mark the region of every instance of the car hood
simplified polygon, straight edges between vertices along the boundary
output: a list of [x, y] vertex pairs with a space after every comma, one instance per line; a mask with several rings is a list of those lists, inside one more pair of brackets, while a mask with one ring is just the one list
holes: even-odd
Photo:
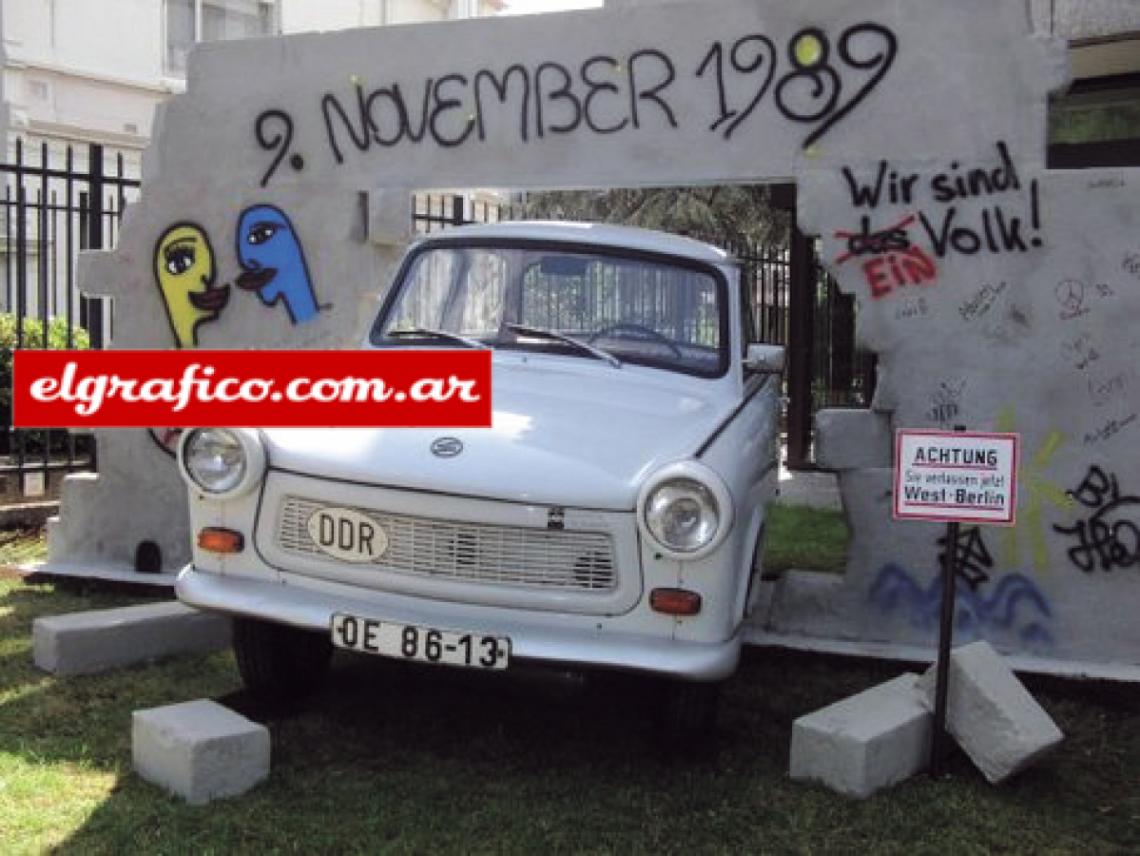
[[[630, 367], [618, 369], [591, 362], [588, 369], [495, 365], [493, 380], [493, 423], [492, 428], [266, 429], [270, 466], [314, 476], [402, 488], [530, 503], [601, 509], [632, 510], [643, 479], [664, 463], [692, 456], [732, 411], [734, 403], [722, 382], [705, 381]], [[456, 437], [464, 446], [458, 455], [444, 459], [431, 453], [432, 442], [442, 437]]]

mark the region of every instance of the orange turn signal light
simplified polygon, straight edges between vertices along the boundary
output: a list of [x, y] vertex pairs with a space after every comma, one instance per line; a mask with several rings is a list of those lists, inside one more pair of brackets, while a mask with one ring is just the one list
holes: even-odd
[[241, 532], [219, 527], [208, 527], [201, 530], [198, 534], [197, 543], [199, 548], [207, 551], [225, 554], [242, 552], [244, 545], [244, 537]]
[[680, 616], [691, 616], [699, 613], [702, 603], [701, 597], [698, 593], [678, 588], [658, 588], [652, 590], [650, 594], [650, 605], [653, 610], [661, 613]]

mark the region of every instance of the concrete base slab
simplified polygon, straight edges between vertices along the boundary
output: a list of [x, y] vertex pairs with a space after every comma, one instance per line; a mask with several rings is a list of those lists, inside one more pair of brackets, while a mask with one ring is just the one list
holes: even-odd
[[[1028, 766], [1062, 741], [1063, 733], [1018, 680], [1005, 660], [984, 640], [952, 650], [949, 667], [946, 728], [991, 784], [1001, 782]], [[934, 709], [937, 670], [933, 667], [921, 677], [918, 687], [929, 709]]]
[[133, 712], [132, 721], [132, 752], [134, 769], [145, 779], [164, 788], [194, 804], [203, 804], [215, 799], [240, 795], [268, 777], [270, 762], [270, 737], [267, 729], [210, 700], [198, 700], [189, 702]]
[[[919, 646], [888, 642], [878, 642], [770, 631], [757, 624], [763, 615], [758, 610], [751, 623], [745, 625], [743, 632], [744, 645], [873, 658], [928, 665], [936, 658], [936, 649], [932, 646]], [[1110, 663], [1056, 659], [1027, 655], [1012, 655], [1005, 658], [1009, 666], [1019, 672], [1050, 675], [1067, 678], [1118, 681], [1140, 684], [1140, 664]]]
[[173, 589], [177, 578], [177, 571], [150, 574], [137, 572], [132, 565], [124, 563], [98, 562], [70, 562], [48, 561], [21, 565], [17, 567], [22, 573], [80, 579], [94, 579], [143, 585]]
[[38, 668], [61, 675], [88, 674], [176, 654], [213, 651], [226, 647], [231, 639], [231, 621], [227, 616], [199, 611], [174, 601], [113, 609], [84, 612], [38, 618], [33, 623], [34, 662]]
[[793, 725], [789, 774], [794, 779], [815, 780], [842, 794], [862, 798], [906, 779], [926, 768], [929, 759], [932, 718], [915, 689], [918, 679], [917, 674], [904, 674], [892, 680], [800, 718]]

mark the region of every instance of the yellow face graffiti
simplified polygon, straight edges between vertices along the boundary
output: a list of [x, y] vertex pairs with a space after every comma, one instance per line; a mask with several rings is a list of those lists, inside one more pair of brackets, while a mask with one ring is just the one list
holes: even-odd
[[179, 348], [197, 346], [197, 329], [200, 324], [217, 319], [228, 302], [230, 285], [214, 287], [215, 269], [214, 256], [207, 234], [198, 226], [191, 223], [178, 223], [168, 228], [160, 237], [156, 245], [154, 264], [155, 276], [164, 301], [169, 322]]

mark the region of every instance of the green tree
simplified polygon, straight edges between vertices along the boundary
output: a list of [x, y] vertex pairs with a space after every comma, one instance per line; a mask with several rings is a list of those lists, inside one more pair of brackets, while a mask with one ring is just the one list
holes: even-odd
[[738, 185], [716, 185], [712, 186], [633, 189], [615, 189], [599, 191], [546, 191], [529, 194], [526, 203], [527, 217], [538, 219], [592, 221], [644, 227], [689, 236], [717, 244], [732, 246], [781, 244], [787, 241], [790, 223], [789, 213], [772, 206], [768, 189], [762, 186]]

